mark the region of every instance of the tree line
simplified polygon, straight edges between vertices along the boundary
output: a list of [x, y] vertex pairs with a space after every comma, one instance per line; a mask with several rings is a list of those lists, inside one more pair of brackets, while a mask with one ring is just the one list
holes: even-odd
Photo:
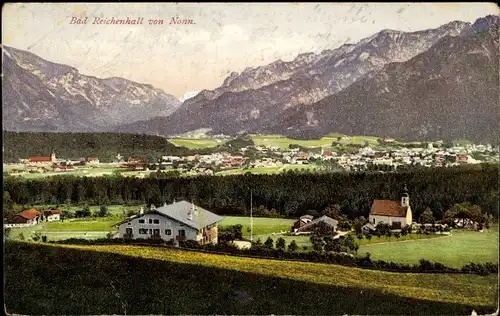
[[209, 176], [201, 176], [189, 178], [138, 178], [117, 176], [89, 177], [56, 176], [40, 179], [27, 179], [4, 175], [4, 213], [8, 214], [17, 205], [57, 204], [94, 205], [126, 204], [131, 205], [161, 205], [181, 200], [187, 200], [221, 215], [239, 215], [248, 216], [250, 212], [250, 191], [253, 192], [253, 208], [261, 206], [268, 210], [275, 210], [281, 217], [294, 218], [306, 214], [309, 210], [320, 212], [333, 205], [337, 205], [341, 213], [351, 219], [363, 216], [368, 217], [371, 205], [374, 199], [387, 199], [399, 201], [404, 184], [408, 186], [415, 221], [426, 208], [431, 208], [435, 219], [441, 219], [446, 211], [456, 204], [467, 202], [480, 207], [483, 212], [498, 217], [499, 181], [498, 165], [484, 166], [479, 169], [446, 168], [419, 170], [396, 173], [335, 173], [317, 174], [313, 173], [295, 174], [262, 175], [252, 174], [219, 177]]
[[48, 156], [55, 150], [57, 157], [76, 159], [83, 157], [98, 157], [101, 162], [112, 162], [118, 153], [126, 158], [131, 156], [135, 157], [139, 157], [149, 161], [156, 161], [164, 155], [178, 155], [178, 156], [209, 153], [213, 152], [217, 148], [197, 149], [195, 150], [176, 146], [164, 137], [149, 135], [114, 133], [62, 133], [40, 132], [18, 132], [4, 131], [4, 153], [3, 162], [18, 162], [18, 159], [23, 159], [33, 156], [39, 155]]

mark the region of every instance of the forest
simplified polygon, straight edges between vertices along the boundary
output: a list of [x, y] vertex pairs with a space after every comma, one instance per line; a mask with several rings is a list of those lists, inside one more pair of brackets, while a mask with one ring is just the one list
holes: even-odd
[[18, 132], [4, 131], [3, 140], [4, 155], [3, 162], [18, 162], [18, 158], [28, 158], [29, 156], [42, 155], [47, 156], [51, 154], [54, 149], [56, 156], [77, 159], [83, 157], [98, 157], [101, 162], [112, 162], [118, 153], [125, 157], [133, 156], [142, 158], [151, 161], [155, 161], [163, 155], [184, 155], [209, 153], [216, 149], [207, 149], [191, 150], [184, 147], [177, 147], [165, 138], [160, 136], [116, 133], [62, 133], [40, 132]]
[[117, 175], [100, 177], [75, 177], [55, 176], [42, 179], [26, 179], [9, 176], [4, 176], [4, 213], [12, 209], [12, 205], [58, 204], [95, 205], [117, 204], [140, 205], [161, 205], [184, 199], [221, 215], [249, 215], [251, 190], [253, 197], [253, 208], [263, 206], [268, 209], [277, 211], [281, 217], [292, 218], [302, 215], [311, 210], [322, 211], [328, 206], [339, 204], [341, 213], [352, 219], [361, 216], [367, 217], [372, 203], [374, 199], [384, 199], [399, 200], [401, 191], [406, 183], [410, 193], [410, 200], [415, 220], [429, 206], [436, 219], [441, 219], [446, 211], [455, 204], [467, 202], [480, 206], [483, 212], [498, 217], [499, 183], [499, 168], [495, 165], [486, 165], [478, 169], [448, 168], [421, 169], [396, 173], [289, 173], [274, 175], [264, 175], [250, 174], [220, 177], [214, 176], [201, 176], [189, 178], [136, 178]]

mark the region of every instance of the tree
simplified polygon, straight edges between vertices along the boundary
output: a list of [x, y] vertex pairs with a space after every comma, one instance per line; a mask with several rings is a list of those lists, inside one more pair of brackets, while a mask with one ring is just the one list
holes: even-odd
[[334, 219], [339, 220], [340, 216], [340, 206], [337, 204], [334, 205], [326, 207], [323, 211], [323, 215], [325, 215], [329, 217]]
[[369, 242], [370, 242], [372, 238], [372, 234], [371, 233], [367, 233], [365, 237]]
[[288, 245], [288, 251], [291, 252], [296, 252], [298, 248], [298, 246], [295, 240], [291, 240], [293, 241]]
[[314, 218], [318, 217], [319, 213], [315, 210], [307, 210], [306, 213], [306, 215], [310, 215], [314, 217], [312, 218]]
[[105, 217], [107, 216], [109, 212], [107, 206], [103, 205], [101, 205], [99, 209], [98, 216], [101, 217]]
[[48, 236], [44, 235], [40, 238], [42, 238], [42, 242], [47, 242], [47, 237]]
[[272, 238], [270, 237], [268, 237], [264, 243], [264, 247], [270, 249], [272, 249], [274, 244], [274, 242]]
[[37, 242], [41, 239], [41, 235], [40, 232], [36, 231], [38, 232], [35, 232], [32, 236], [33, 241]]
[[127, 213], [127, 217], [131, 217], [131, 216], [139, 214], [137, 213], [139, 212], [132, 210], [128, 210]]
[[431, 210], [428, 206], [424, 211], [419, 217], [419, 223], [425, 224], [428, 223], [435, 223], [435, 219]]
[[8, 227], [4, 229], [4, 237], [5, 239], [9, 239], [11, 234], [11, 229], [12, 228]]
[[280, 239], [279, 237], [276, 243], [276, 248], [279, 250], [284, 251], [286, 248], [286, 243], [284, 238], [280, 237]]

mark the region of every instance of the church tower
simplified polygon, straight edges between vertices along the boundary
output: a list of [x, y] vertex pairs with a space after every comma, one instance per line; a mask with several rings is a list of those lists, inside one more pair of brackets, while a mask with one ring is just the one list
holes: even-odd
[[409, 207], [409, 195], [408, 190], [406, 184], [405, 184], [401, 198], [401, 207]]

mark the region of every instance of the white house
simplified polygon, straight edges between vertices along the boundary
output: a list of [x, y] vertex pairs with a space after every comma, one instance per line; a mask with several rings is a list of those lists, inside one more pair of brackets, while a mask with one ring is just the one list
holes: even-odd
[[120, 238], [139, 239], [160, 238], [167, 241], [173, 239], [177, 245], [179, 241], [193, 240], [203, 244], [211, 243], [216, 244], [218, 241], [218, 232], [217, 225], [223, 218], [209, 211], [185, 201], [179, 202], [157, 208], [153, 207], [151, 211], [144, 213], [141, 208], [141, 214], [133, 216], [122, 222], [116, 225], [118, 228]]
[[400, 228], [406, 225], [412, 225], [412, 213], [411, 208], [409, 204], [409, 194], [405, 185], [404, 191], [401, 197], [401, 201], [399, 202], [388, 200], [374, 200], [370, 211], [369, 218], [369, 223], [375, 226], [380, 223], [385, 223]]
[[52, 221], [56, 221], [60, 220], [60, 217], [62, 212], [59, 210], [45, 210], [44, 209], [43, 214], [45, 217], [46, 221], [50, 222]]

